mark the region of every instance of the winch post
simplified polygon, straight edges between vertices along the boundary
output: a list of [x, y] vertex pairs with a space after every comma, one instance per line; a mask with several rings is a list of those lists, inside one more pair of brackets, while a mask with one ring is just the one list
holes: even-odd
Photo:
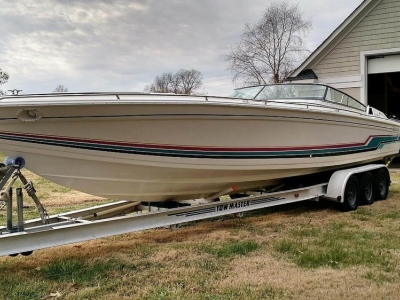
[[[0, 181], [0, 189], [4, 187], [11, 176], [11, 180], [5, 190], [9, 193], [12, 193], [12, 186], [18, 177], [23, 184], [25, 189], [34, 202], [39, 212], [39, 214], [43, 224], [48, 224], [48, 216], [47, 212], [36, 195], [36, 192], [33, 186], [32, 182], [28, 182], [21, 172], [20, 169], [24, 167], [25, 163], [24, 159], [20, 157], [10, 161], [12, 162], [4, 166], [0, 170], [1, 171], [7, 170], [3, 177]], [[11, 198], [7, 203], [7, 211], [7, 228], [12, 228], [12, 213]], [[8, 218], [10, 218], [10, 223]]]
[[6, 193], [8, 198], [6, 202], [7, 202], [7, 223], [6, 225], [7, 231], [11, 232], [13, 230], [12, 217], [12, 191], [13, 189], [11, 187], [7, 189]]
[[17, 224], [18, 232], [20, 232], [24, 231], [23, 211], [23, 197], [22, 188], [17, 188], [16, 190], [17, 206], [17, 210], [18, 222]]
[[13, 190], [12, 186], [17, 178], [17, 177], [13, 176], [15, 169], [13, 166], [3, 166], [1, 169], [2, 173], [5, 169], [6, 171], [0, 181], [0, 189], [2, 189], [6, 184], [10, 177], [12, 177], [11, 181], [9, 183], [2, 194], [2, 197], [5, 202], [7, 207], [6, 212], [6, 227], [7, 231], [11, 232], [14, 231], [12, 219], [12, 202]]
[[[12, 187], [15, 182], [18, 178], [18, 176], [14, 173], [15, 169], [12, 165], [11, 167], [9, 167], [6, 173], [0, 183], [0, 187], [2, 188], [7, 182], [10, 177], [12, 178], [5, 189], [5, 194], [3, 197], [5, 196], [7, 205], [7, 221], [6, 227], [9, 232], [12, 232], [16, 230], [13, 226], [12, 217], [12, 207], [13, 189]], [[19, 172], [18, 169], [17, 172]]]

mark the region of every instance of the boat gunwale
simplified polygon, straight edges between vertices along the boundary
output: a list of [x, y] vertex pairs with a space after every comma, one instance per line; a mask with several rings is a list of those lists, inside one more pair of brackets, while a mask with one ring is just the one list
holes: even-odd
[[[376, 121], [389, 124], [398, 125], [399, 121], [395, 119], [391, 119], [377, 115], [372, 115], [356, 109], [347, 109], [340, 107], [336, 107], [333, 105], [323, 105], [314, 103], [306, 102], [285, 101], [285, 102], [273, 100], [265, 101], [258, 101], [256, 105], [252, 102], [255, 100], [245, 100], [245, 102], [241, 101], [237, 103], [233, 102], [207, 101], [163, 101], [159, 100], [145, 101], [134, 101], [130, 100], [120, 101], [95, 101], [91, 100], [90, 102], [61, 102], [57, 101], [51, 102], [34, 102], [32, 101], [20, 103], [0, 103], [0, 107], [12, 107], [29, 109], [31, 108], [57, 106], [71, 106], [75, 105], [80, 106], [105, 105], [193, 105], [222, 106], [255, 108], [293, 111], [310, 112], [340, 116], [351, 116], [372, 121]], [[102, 117], [107, 118], [107, 115], [101, 116], [85, 116], [88, 117]], [[49, 117], [43, 117], [43, 119], [53, 118], [58, 118], [57, 116], [53, 116]], [[239, 117], [242, 115], [231, 115], [231, 117]], [[261, 105], [258, 102], [268, 102]], [[191, 116], [195, 116], [199, 114], [191, 114]], [[127, 115], [121, 115], [122, 118]], [[244, 99], [236, 99], [240, 101]], [[75, 116], [80, 118], [83, 116]], [[304, 99], [299, 99], [300, 101]], [[332, 103], [328, 101], [324, 101], [327, 102]], [[322, 108], [327, 110], [320, 109]], [[74, 116], [69, 117], [73, 118]]]

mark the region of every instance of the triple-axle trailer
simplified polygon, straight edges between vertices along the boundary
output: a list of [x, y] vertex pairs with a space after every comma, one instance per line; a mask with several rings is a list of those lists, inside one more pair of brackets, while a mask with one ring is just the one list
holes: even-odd
[[[247, 211], [308, 200], [318, 201], [321, 197], [337, 202], [342, 211], [356, 210], [359, 204], [371, 204], [376, 200], [387, 199], [390, 182], [390, 177], [387, 167], [382, 164], [373, 164], [340, 170], [328, 175], [328, 181], [321, 183], [313, 183], [303, 187], [285, 189], [281, 186], [274, 191], [261, 189], [235, 194], [234, 187], [205, 199], [199, 199], [177, 202], [164, 202], [160, 203], [120, 201], [85, 209], [49, 216], [37, 197], [32, 183], [27, 181], [21, 172], [25, 162], [22, 158], [18, 158], [3, 168], [3, 177], [0, 181], [0, 198], [6, 211], [6, 225], [0, 228], [0, 256], [7, 255], [15, 256], [19, 254], [30, 255], [35, 250], [131, 232], [160, 227], [174, 227], [182, 223], [233, 214], [240, 216]], [[22, 188], [17, 188], [13, 198], [13, 184], [17, 179], [21, 180], [28, 195], [32, 197], [39, 212], [40, 218], [27, 221], [23, 219], [23, 197]], [[17, 222], [13, 222], [14, 203], [16, 203]], [[301, 186], [301, 178], [296, 185]]]

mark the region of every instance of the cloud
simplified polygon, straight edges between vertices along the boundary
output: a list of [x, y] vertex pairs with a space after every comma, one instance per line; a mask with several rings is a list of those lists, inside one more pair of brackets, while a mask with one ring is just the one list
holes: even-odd
[[[51, 92], [58, 84], [66, 85], [71, 92], [90, 91], [142, 91], [144, 86], [152, 82], [154, 77], [164, 72], [174, 72], [182, 68], [195, 68], [204, 73], [205, 90], [210, 94], [225, 94], [232, 88], [231, 77], [222, 58], [239, 38], [245, 23], [253, 23], [260, 19], [262, 12], [268, 3], [262, 0], [209, 0], [195, 1], [173, 0], [166, 1], [152, 0], [132, 1], [124, 0], [108, 1], [46, 0], [38, 1], [20, 0], [12, 1], [0, 0], [0, 35], [2, 39], [0, 46], [0, 67], [10, 73], [10, 80], [6, 88], [21, 88], [27, 93]], [[310, 16], [322, 23], [318, 16], [325, 15], [329, 0], [311, 1], [302, 0], [299, 5]], [[324, 23], [327, 27], [324, 32], [318, 31], [318, 37], [322, 42], [334, 28], [328, 24], [339, 23], [353, 10], [349, 9]], [[352, 2], [354, 9], [362, 0], [340, 1], [344, 3]], [[316, 42], [310, 41], [310, 45], [316, 46]], [[321, 28], [320, 24], [314, 28]]]

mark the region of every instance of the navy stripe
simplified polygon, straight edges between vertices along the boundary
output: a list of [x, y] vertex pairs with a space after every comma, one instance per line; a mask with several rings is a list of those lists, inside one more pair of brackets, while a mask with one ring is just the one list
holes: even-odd
[[146, 155], [157, 156], [200, 158], [240, 159], [250, 159], [290, 158], [318, 157], [335, 156], [372, 151], [382, 147], [387, 144], [399, 141], [398, 136], [380, 137], [374, 137], [369, 141], [367, 145], [362, 146], [326, 149], [297, 150], [279, 151], [217, 151], [185, 150], [163, 149], [147, 148], [128, 146], [118, 146], [106, 144], [99, 144], [50, 139], [34, 138], [22, 136], [0, 134], [0, 139], [22, 142], [55, 146], [88, 150], [121, 153]]

